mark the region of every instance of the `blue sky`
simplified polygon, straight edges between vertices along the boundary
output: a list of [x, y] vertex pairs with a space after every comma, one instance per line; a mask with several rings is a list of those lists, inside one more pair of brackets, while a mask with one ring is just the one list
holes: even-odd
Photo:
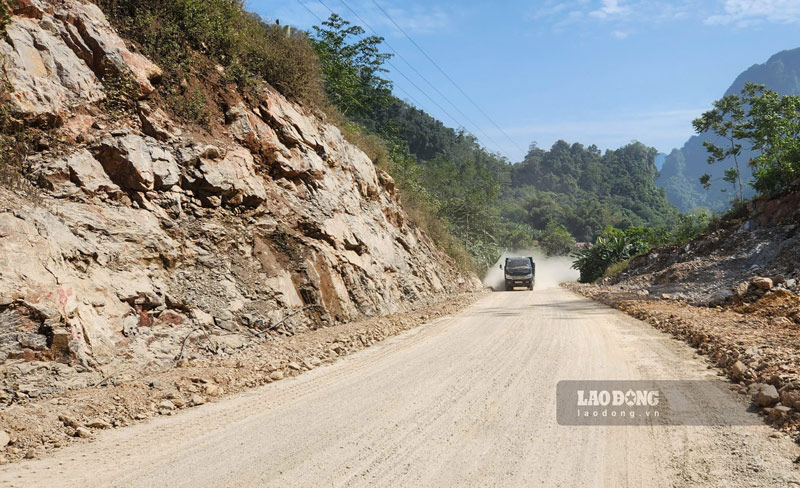
[[[395, 57], [389, 77], [395, 84], [395, 93], [453, 127], [462, 126], [477, 136], [487, 148], [519, 162], [532, 141], [547, 149], [558, 139], [597, 145], [602, 149], [615, 148], [636, 139], [665, 152], [682, 145], [692, 133], [691, 121], [720, 97], [740, 72], [779, 51], [800, 46], [800, 0], [596, 0], [483, 2], [470, 0], [455, 2], [439, 0], [247, 0], [247, 8], [265, 18], [307, 29], [319, 22], [315, 16], [327, 18], [331, 9], [356, 24], [370, 24], [404, 59]], [[395, 21], [481, 109], [475, 107], [406, 37], [389, 17]], [[364, 20], [359, 21], [347, 5]], [[440, 96], [429, 82], [448, 98]], [[375, 2], [390, 15], [385, 16]]]

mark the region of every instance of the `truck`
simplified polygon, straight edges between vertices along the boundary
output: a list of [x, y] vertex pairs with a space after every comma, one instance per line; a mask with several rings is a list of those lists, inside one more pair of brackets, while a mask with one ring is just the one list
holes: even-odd
[[521, 286], [533, 290], [535, 282], [535, 264], [532, 257], [509, 257], [505, 259], [505, 266], [499, 265], [502, 270], [504, 267], [505, 290], [510, 291], [517, 287]]

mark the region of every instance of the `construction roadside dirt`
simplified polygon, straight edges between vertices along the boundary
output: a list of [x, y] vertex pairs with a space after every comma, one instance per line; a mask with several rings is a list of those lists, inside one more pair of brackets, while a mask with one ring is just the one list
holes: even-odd
[[[99, 381], [96, 386], [63, 392], [37, 399], [19, 402], [0, 410], [0, 437], [8, 436], [5, 455], [0, 459], [2, 463], [39, 457], [51, 451], [99, 434], [103, 430], [128, 426], [158, 416], [171, 416], [183, 409], [215, 401], [232, 393], [297, 375], [362, 349], [435, 318], [461, 309], [480, 297], [481, 293], [454, 296], [433, 306], [413, 312], [373, 318], [329, 328], [307, 331], [297, 335], [267, 336], [259, 341], [251, 341], [229, 356], [200, 356], [195, 360], [180, 359], [175, 367], [150, 376], [138, 376], [127, 371], [120, 371]], [[41, 375], [53, 375], [52, 366], [40, 362]], [[25, 378], [29, 380], [38, 372], [26, 371]]]

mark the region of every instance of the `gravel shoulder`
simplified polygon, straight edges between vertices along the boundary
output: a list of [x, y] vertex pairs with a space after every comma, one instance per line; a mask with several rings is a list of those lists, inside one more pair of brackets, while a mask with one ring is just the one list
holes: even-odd
[[[659, 299], [617, 286], [569, 284], [567, 288], [575, 292], [617, 309], [687, 343], [712, 366], [732, 381], [731, 389], [748, 401], [753, 401], [750, 407], [764, 416], [766, 422], [800, 442], [800, 350], [800, 325], [784, 317], [800, 309], [800, 301], [797, 296], [785, 290], [776, 289], [755, 298], [750, 302], [728, 307], [699, 306], [669, 297]], [[762, 390], [771, 386], [778, 395], [768, 401], [759, 398]]]
[[787, 436], [761, 423], [737, 426], [617, 426], [571, 427], [555, 423], [555, 385], [560, 379], [706, 379], [706, 387], [690, 394], [688, 400], [704, 407], [709, 420], [751, 418], [743, 398], [686, 344], [618, 311], [559, 288], [483, 295], [475, 304], [451, 316], [442, 317], [292, 379], [276, 382], [171, 416], [105, 432], [44, 457], [0, 467], [0, 486], [175, 486], [671, 486], [800, 486], [800, 476], [793, 462], [800, 453], [800, 448]]
[[374, 345], [387, 338], [416, 327], [430, 320], [460, 310], [481, 297], [484, 293], [468, 293], [450, 296], [445, 300], [412, 312], [384, 316], [293, 334], [273, 334], [243, 342], [238, 340], [234, 349], [227, 344], [228, 354], [211, 354], [226, 345], [224, 341], [235, 336], [214, 335], [207, 337], [196, 333], [195, 341], [187, 344], [187, 351], [207, 347], [206, 354], [194, 354], [175, 363], [174, 367], [143, 374], [136, 369], [123, 367], [107, 371], [105, 376], [95, 379], [94, 386], [84, 387], [86, 380], [80, 376], [59, 374], [59, 363], [33, 361], [18, 363], [26, 368], [20, 375], [18, 389], [25, 390], [34, 388], [39, 377], [42, 383], [59, 382], [63, 389], [27, 400], [22, 395], [12, 405], [0, 408], [0, 464], [39, 457], [72, 444], [84, 442], [105, 430], [128, 426], [147, 421], [153, 417], [172, 416], [185, 409], [221, 400], [231, 394], [295, 376]]

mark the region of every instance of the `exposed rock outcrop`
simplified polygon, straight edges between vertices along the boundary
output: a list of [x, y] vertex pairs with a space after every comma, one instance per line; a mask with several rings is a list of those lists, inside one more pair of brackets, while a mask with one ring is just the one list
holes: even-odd
[[398, 312], [421, 306], [449, 293], [481, 287], [475, 276], [462, 275], [429, 238], [406, 220], [390, 175], [377, 171], [367, 155], [344, 139], [341, 132], [265, 85], [255, 107], [238, 100], [225, 109], [226, 137], [211, 140], [192, 135], [151, 102], [139, 102], [137, 114], [109, 123], [102, 112], [103, 80], [122, 75], [135, 81], [142, 98], [151, 93], [161, 70], [125, 45], [96, 6], [73, 0], [20, 0], [0, 46], [6, 76], [13, 88], [12, 113], [22, 120], [46, 122], [65, 142], [30, 157], [31, 178], [41, 193], [24, 196], [0, 189], [0, 361], [56, 360], [88, 367], [115, 368], [121, 363], [157, 368], [172, 364], [188, 340], [190, 356], [201, 333], [224, 332], [226, 340], [213, 343], [214, 353], [264, 334], [291, 315], [287, 331], [328, 326], [366, 316]]

